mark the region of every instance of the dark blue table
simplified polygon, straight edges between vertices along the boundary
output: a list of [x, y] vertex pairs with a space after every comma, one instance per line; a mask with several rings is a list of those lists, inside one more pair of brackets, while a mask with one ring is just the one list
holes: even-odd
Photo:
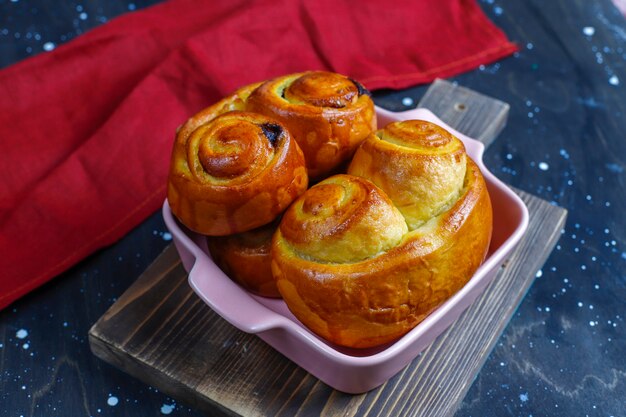
[[[486, 165], [507, 183], [569, 209], [568, 221], [558, 246], [549, 259], [470, 390], [457, 416], [626, 416], [626, 215], [626, 21], [609, 0], [539, 1], [485, 0], [479, 2], [490, 18], [521, 46], [519, 54], [455, 78], [460, 84], [510, 103], [511, 108], [508, 126], [487, 152]], [[170, 241], [159, 213], [154, 215], [115, 245], [99, 252], [0, 313], [0, 416], [201, 415], [93, 357], [86, 342], [88, 329]], [[156, 1], [110, 1], [58, 2], [0, 0], [0, 67], [49, 50], [122, 13], [148, 6]], [[426, 88], [418, 87], [399, 92], [379, 91], [374, 95], [378, 104], [393, 110], [403, 110], [416, 104]]]

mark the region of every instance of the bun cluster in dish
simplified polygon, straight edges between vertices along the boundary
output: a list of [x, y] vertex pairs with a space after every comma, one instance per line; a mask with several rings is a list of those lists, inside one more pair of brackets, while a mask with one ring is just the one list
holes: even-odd
[[270, 254], [272, 237], [278, 225], [279, 218], [270, 223], [250, 231], [221, 237], [207, 237], [208, 248], [214, 261], [229, 277], [253, 293], [267, 297], [277, 298], [281, 297], [271, 271], [271, 259]]
[[[293, 314], [315, 333], [334, 344], [362, 349], [390, 342], [409, 331], [457, 291], [471, 278], [488, 251], [492, 228], [491, 205], [483, 177], [475, 163], [467, 156], [462, 142], [441, 127], [425, 121], [401, 121], [377, 130], [373, 103], [368, 92], [357, 82], [337, 73], [309, 72], [290, 75], [245, 87], [189, 119], [178, 131], [171, 162], [168, 197], [172, 211], [186, 227], [208, 236], [209, 249], [217, 264], [233, 279], [252, 292], [269, 297], [282, 297]], [[316, 184], [307, 190], [309, 179]]]

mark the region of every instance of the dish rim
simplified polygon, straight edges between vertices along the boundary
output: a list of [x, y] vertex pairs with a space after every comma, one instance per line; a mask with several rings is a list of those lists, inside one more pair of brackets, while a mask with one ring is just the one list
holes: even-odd
[[[163, 203], [163, 215], [166, 225], [172, 234], [177, 248], [183, 259], [186, 255], [181, 252], [185, 249], [191, 257], [185, 266], [193, 261], [193, 266], [189, 270], [189, 282], [194, 291], [215, 311], [223, 318], [242, 331], [262, 336], [264, 332], [282, 328], [329, 360], [351, 367], [367, 367], [383, 364], [421, 342], [428, 332], [434, 329], [437, 336], [450, 326], [448, 324], [437, 330], [436, 326], [450, 314], [455, 314], [453, 310], [481, 284], [485, 279], [489, 279], [485, 286], [491, 281], [490, 273], [499, 267], [524, 234], [528, 225], [528, 211], [522, 200], [507, 186], [487, 169], [483, 163], [484, 145], [475, 139], [470, 138], [447, 125], [427, 109], [415, 109], [403, 112], [392, 112], [376, 107], [377, 117], [388, 122], [412, 119], [426, 120], [437, 124], [449, 131], [463, 141], [468, 150], [468, 154], [476, 163], [480, 169], [487, 184], [497, 188], [519, 212], [519, 221], [512, 232], [485, 260], [466, 284], [410, 331], [378, 352], [364, 356], [351, 355], [336, 348], [313, 333], [301, 323], [279, 313], [262, 304], [250, 293], [235, 283], [215, 265], [209, 254], [195, 242], [189, 234], [193, 234], [195, 238], [203, 239], [201, 235], [191, 231], [187, 232], [177, 222], [171, 212], [167, 199]], [[198, 287], [197, 280], [202, 279], [198, 271], [205, 272], [207, 268], [218, 275], [214, 278], [228, 281], [222, 283], [223, 288], [237, 293], [228, 295], [246, 296], [254, 304], [252, 310], [256, 311], [249, 320], [241, 322], [239, 318], [225, 310], [219, 301], [212, 298]], [[460, 314], [475, 301], [472, 299], [467, 306], [462, 307]], [[417, 350], [412, 357], [414, 358], [422, 350]], [[353, 349], [362, 352], [367, 350]]]

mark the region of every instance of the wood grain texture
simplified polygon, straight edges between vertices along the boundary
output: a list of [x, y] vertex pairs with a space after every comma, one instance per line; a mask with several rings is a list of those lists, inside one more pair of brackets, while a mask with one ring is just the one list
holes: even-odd
[[510, 106], [506, 103], [496, 99], [491, 98], [472, 90], [438, 78], [431, 86], [419, 102], [419, 106], [430, 109], [444, 122], [470, 137], [479, 140], [489, 146], [506, 125]]
[[524, 239], [488, 288], [458, 320], [406, 368], [381, 387], [362, 395], [343, 394], [330, 388], [278, 353], [255, 336], [241, 332], [224, 321], [197, 298], [186, 283], [186, 274], [173, 246], [168, 247], [158, 259], [94, 326], [89, 334], [92, 350], [97, 356], [192, 406], [213, 414], [256, 416], [329, 415], [362, 416], [413, 415], [453, 415], [473, 379], [557, 240], [565, 219], [565, 211], [526, 193], [518, 192], [529, 208], [531, 216], [529, 229]]
[[[186, 274], [173, 247], [169, 247], [90, 330], [89, 337], [92, 350], [99, 357], [162, 391], [212, 415], [276, 416], [313, 415], [339, 416], [450, 415], [454, 413], [470, 385], [558, 238], [566, 216], [565, 210], [520, 191], [531, 213], [529, 230], [523, 240], [489, 287], [455, 323], [403, 370], [379, 388], [360, 395], [349, 395], [334, 390], [310, 375], [255, 336], [241, 332], [224, 321], [198, 298], [186, 283]], [[490, 116], [483, 112], [494, 107], [480, 101], [492, 100], [444, 82], [437, 82], [431, 88], [440, 93], [428, 92], [424, 99], [438, 116], [444, 118], [450, 105], [470, 102], [460, 114], [447, 118], [447, 122], [469, 135], [490, 141], [504, 124], [507, 110], [501, 106]], [[450, 104], [437, 110], [436, 96]]]

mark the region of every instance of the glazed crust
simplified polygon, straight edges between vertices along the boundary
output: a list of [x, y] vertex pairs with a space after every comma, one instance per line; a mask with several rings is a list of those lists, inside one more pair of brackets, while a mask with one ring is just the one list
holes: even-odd
[[376, 130], [376, 120], [373, 102], [365, 88], [357, 82], [339, 74], [318, 71], [287, 75], [264, 82], [249, 95], [247, 102], [248, 110], [261, 113], [275, 118], [285, 124], [304, 152], [309, 175], [312, 180], [319, 180], [339, 171], [352, 156], [359, 144], [372, 132]]
[[[346, 193], [324, 193], [330, 198], [323, 203], [318, 187], [328, 187], [328, 181], [322, 181], [296, 200], [286, 212], [272, 243], [272, 269], [278, 288], [289, 308], [299, 320], [320, 336], [339, 345], [360, 348], [375, 346], [393, 341], [410, 330], [455, 293], [470, 279], [487, 254], [492, 230], [492, 209], [486, 185], [478, 167], [465, 153], [462, 143], [448, 133], [427, 122], [410, 121], [398, 124], [373, 135], [358, 149], [348, 173], [362, 176], [346, 175], [330, 178], [333, 187], [351, 188], [373, 177], [372, 185], [383, 198], [356, 198]], [[367, 217], [361, 213], [373, 210], [379, 212], [400, 211], [406, 219], [403, 232], [395, 215], [376, 215]], [[417, 205], [424, 204], [429, 208], [425, 211], [407, 204], [399, 206], [395, 203], [409, 193], [415, 193]], [[429, 181], [415, 176], [429, 175], [434, 165], [445, 180], [443, 186], [440, 180]], [[354, 205], [349, 215], [337, 222], [326, 220]], [[399, 141], [393, 129], [409, 132], [416, 138]], [[307, 234], [311, 222], [330, 225], [328, 230], [320, 226], [315, 233]], [[302, 208], [317, 207], [315, 217]], [[423, 157], [408, 156], [416, 150], [427, 155]], [[357, 256], [349, 249], [350, 245], [359, 248]], [[334, 247], [333, 236], [343, 243]], [[407, 221], [412, 216], [419, 221]], [[391, 206], [380, 209], [378, 205]]]
[[[209, 236], [221, 236], [250, 230], [273, 221], [298, 196], [306, 190], [308, 181], [303, 154], [285, 127], [279, 122], [269, 117], [253, 113], [229, 109], [240, 98], [235, 94], [215, 108], [206, 110], [195, 116], [179, 129], [173, 149], [168, 186], [168, 200], [172, 211], [181, 222], [190, 229]], [[217, 109], [226, 107], [227, 111], [215, 117]]]
[[278, 225], [278, 220], [251, 231], [222, 237], [207, 237], [208, 247], [214, 261], [228, 276], [253, 293], [266, 297], [279, 298], [279, 293], [271, 272], [271, 261], [270, 252], [272, 236]]

